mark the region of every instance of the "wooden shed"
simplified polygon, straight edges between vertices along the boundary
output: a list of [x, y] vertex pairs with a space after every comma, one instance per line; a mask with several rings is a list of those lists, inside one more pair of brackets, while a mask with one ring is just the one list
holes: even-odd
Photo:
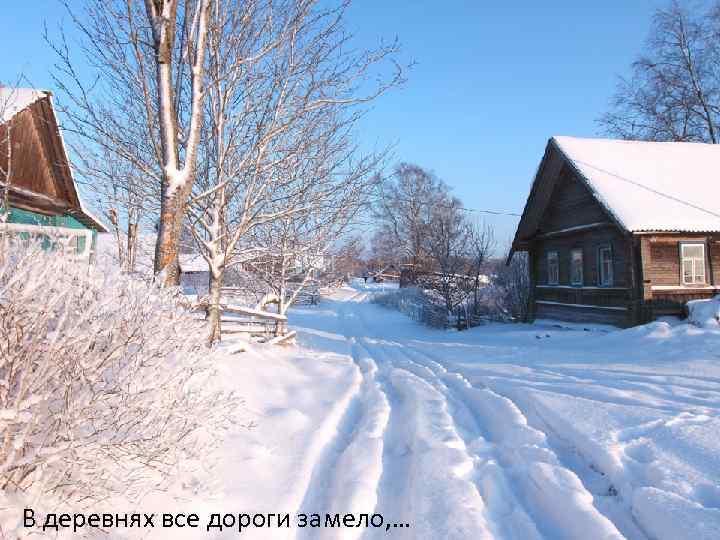
[[33, 89], [0, 87], [0, 198], [10, 201], [4, 221], [2, 234], [37, 236], [54, 239], [49, 245], [58, 245], [58, 240], [75, 254], [89, 256], [93, 249], [97, 232], [107, 232], [105, 226], [86, 209], [80, 197], [72, 172], [53, 106], [51, 93]]
[[630, 326], [651, 320], [661, 315], [682, 315], [687, 300], [713, 297], [720, 289], [720, 181], [720, 146], [698, 143], [651, 142], [553, 137], [549, 141], [535, 178], [513, 241], [510, 257], [517, 251], [527, 251], [531, 278], [531, 317]]

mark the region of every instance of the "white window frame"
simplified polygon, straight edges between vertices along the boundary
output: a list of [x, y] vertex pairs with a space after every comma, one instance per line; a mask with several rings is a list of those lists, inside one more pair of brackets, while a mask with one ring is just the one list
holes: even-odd
[[[547, 279], [548, 285], [558, 285], [559, 283], [560, 268], [559, 267], [559, 254], [557, 250], [547, 251]], [[551, 273], [551, 259], [554, 259], [554, 277]]]
[[[684, 286], [689, 286], [704, 285], [707, 283], [706, 260], [706, 250], [704, 242], [680, 242], [680, 273], [681, 281]], [[702, 248], [702, 257], [696, 257], [686, 256], [684, 252], [686, 247], [698, 247]], [[685, 264], [686, 260], [691, 263], [692, 269], [691, 271], [692, 277], [691, 281], [687, 281], [685, 275]], [[697, 271], [698, 267], [702, 269], [702, 280], [696, 279], [699, 275]]]
[[[570, 252], [570, 281], [571, 285], [578, 286], [583, 286], [584, 282], [584, 253], [582, 248], [573, 248]], [[575, 279], [575, 255], [579, 253], [579, 279]]]
[[[597, 253], [598, 287], [612, 287], [614, 282], [614, 264], [612, 247], [609, 245], [599, 246]], [[603, 253], [607, 253], [609, 257], [609, 263], [607, 275], [606, 275], [604, 267]]]

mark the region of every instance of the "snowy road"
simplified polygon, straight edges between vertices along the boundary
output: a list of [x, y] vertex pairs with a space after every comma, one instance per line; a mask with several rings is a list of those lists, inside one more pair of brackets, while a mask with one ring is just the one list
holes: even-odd
[[[331, 306], [338, 318], [333, 329], [343, 336], [361, 378], [353, 387], [334, 437], [316, 466], [301, 510], [309, 512], [380, 512], [390, 522], [410, 524], [410, 528], [393, 530], [396, 538], [587, 538], [594, 539], [717, 538], [720, 522], [717, 450], [703, 446], [717, 435], [720, 379], [682, 369], [663, 375], [639, 353], [631, 368], [606, 363], [588, 369], [577, 360], [593, 361], [598, 355], [597, 344], [612, 337], [602, 332], [566, 332], [538, 327], [498, 329], [495, 333], [450, 333], [427, 330], [399, 315], [367, 302], [369, 292], [345, 290]], [[692, 448], [687, 453], [661, 430], [691, 430], [698, 440], [686, 440]], [[648, 336], [616, 332], [618, 349]], [[681, 494], [683, 484], [691, 490], [687, 499]], [[599, 347], [615, 361], [615, 351]], [[337, 537], [337, 531], [325, 531], [328, 538]]]
[[219, 478], [212, 492], [223, 494], [214, 498], [195, 492], [188, 501], [202, 500], [209, 511], [231, 510], [331, 514], [382, 514], [387, 522], [410, 526], [387, 531], [369, 528], [296, 528], [282, 531], [267, 529], [243, 532], [247, 538], [265, 538], [534, 539], [710, 540], [720, 537], [720, 332], [664, 323], [623, 331], [568, 329], [546, 324], [522, 325], [493, 324], [463, 332], [432, 330], [368, 301], [373, 292], [359, 284], [339, 290], [316, 307], [293, 309], [290, 322], [300, 332], [297, 349], [265, 349], [227, 364], [227, 379], [246, 400], [258, 428], [231, 436], [217, 465], [201, 475]]
[[[400, 538], [506, 538], [510, 539], [559, 538], [622, 538], [614, 524], [593, 505], [593, 497], [571, 471], [561, 465], [542, 432], [528, 426], [525, 416], [513, 402], [483, 385], [472, 385], [462, 374], [449, 370], [419, 345], [395, 335], [396, 326], [378, 307], [364, 302], [368, 293], [357, 292], [338, 305], [340, 325], [363, 379], [338, 426], [337, 440], [330, 447], [314, 476], [325, 480], [312, 484], [303, 511], [363, 512], [373, 509], [390, 521], [410, 525], [409, 530], [396, 529], [393, 536]], [[327, 530], [328, 538], [338, 533]]]

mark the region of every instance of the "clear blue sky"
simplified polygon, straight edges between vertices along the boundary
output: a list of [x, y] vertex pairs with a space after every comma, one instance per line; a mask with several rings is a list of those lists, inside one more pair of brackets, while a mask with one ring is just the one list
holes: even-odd
[[[571, 0], [536, 1], [450, 0], [355, 0], [348, 23], [360, 46], [373, 46], [380, 37], [401, 39], [404, 59], [417, 61], [405, 86], [377, 102], [358, 133], [364, 145], [396, 143], [396, 159], [415, 162], [434, 171], [451, 186], [468, 207], [520, 212], [547, 140], [551, 135], [598, 136], [595, 120], [606, 109], [618, 75], [625, 74], [642, 47], [654, 8], [667, 5], [664, 0], [609, 0], [594, 2]], [[34, 86], [53, 89], [49, 74], [55, 58], [42, 39], [43, 21], [54, 31], [64, 14], [57, 0], [17, 1], [6, 2], [0, 20], [0, 50], [2, 54], [0, 80], [11, 81], [20, 71], [26, 74]], [[488, 218], [497, 230], [498, 237], [504, 241], [514, 232], [515, 218]]]

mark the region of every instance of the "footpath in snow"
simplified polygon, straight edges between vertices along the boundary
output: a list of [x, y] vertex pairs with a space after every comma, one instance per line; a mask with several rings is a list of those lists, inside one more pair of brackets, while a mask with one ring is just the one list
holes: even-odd
[[[245, 398], [245, 415], [255, 428], [229, 430], [223, 447], [174, 488], [175, 511], [218, 512], [382, 514], [388, 523], [409, 524], [410, 528], [323, 528], [258, 529], [242, 531], [245, 538], [555, 539], [707, 540], [720, 538], [720, 331], [660, 322], [630, 330], [563, 328], [551, 324], [517, 325], [492, 324], [463, 332], [431, 330], [368, 301], [375, 289], [359, 284], [339, 290], [316, 307], [293, 309], [290, 320], [300, 335], [297, 348], [265, 348], [229, 357], [219, 366], [224, 383]], [[144, 511], [168, 511], [168, 494], [140, 501]], [[216, 537], [238, 537], [237, 529], [214, 533]]]

